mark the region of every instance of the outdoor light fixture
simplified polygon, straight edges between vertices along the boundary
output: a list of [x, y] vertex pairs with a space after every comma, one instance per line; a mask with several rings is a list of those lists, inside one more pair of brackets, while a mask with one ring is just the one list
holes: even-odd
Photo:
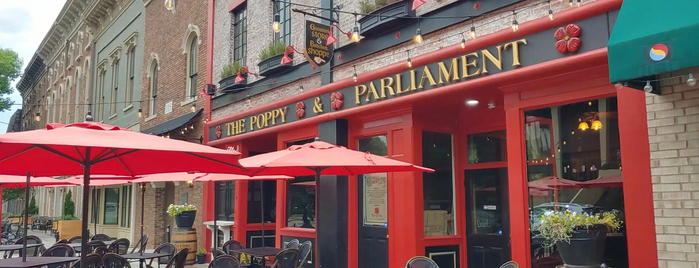
[[647, 82], [643, 89], [644, 89], [644, 91], [648, 93], [652, 92], [653, 88], [653, 87], [650, 83], [650, 81], [647, 81]]
[[555, 20], [554, 19], [553, 12], [550, 8], [548, 11], [549, 16], [548, 14], [548, 16], [551, 21]]
[[40, 120], [41, 122], [41, 116], [39, 112], [36, 112], [35, 117], [35, 121], [39, 122]]
[[191, 107], [191, 112], [195, 112], [196, 110], [196, 105], [194, 102]]
[[422, 34], [421, 36], [420, 22], [418, 19], [418, 26], [416, 32], [416, 33], [413, 39], [415, 43], [420, 44], [422, 43], [423, 39]]
[[292, 48], [294, 47], [290, 45], [285, 48], [283, 56], [280, 63], [282, 65], [287, 64], [293, 62], [293, 61], [289, 56], [289, 49], [292, 49], [292, 52], [296, 49]]
[[516, 14], [513, 10], [513, 20], [511, 28], [512, 28], [513, 32], [515, 32], [519, 29], [519, 25], [517, 20], [516, 19]]
[[164, 4], [166, 9], [169, 11], [173, 11], [175, 8], [175, 4], [176, 6], [175, 0], [165, 0], [165, 4]]
[[692, 87], [695, 86], [697, 81], [696, 80], [691, 73], [688, 76], [687, 82], [686, 80], [688, 86]]
[[189, 187], [189, 188], [193, 188], [193, 182], [194, 181], [191, 180], [187, 181], [187, 183]]
[[85, 119], [85, 122], [92, 122], [93, 120], [93, 118], [91, 114], [91, 111], [88, 111]]
[[573, 7], [573, 0], [569, 0], [569, 3], [570, 7]]
[[358, 80], [356, 71], [356, 67], [353, 65], [354, 74], [353, 75], [353, 81], [356, 83]]
[[466, 41], [465, 36], [464, 37], [462, 32], [461, 48], [464, 49], [465, 49], [466, 43], [465, 45]]
[[190, 128], [190, 130], [193, 130], [194, 129], [194, 125], [191, 125]]
[[617, 89], [621, 89], [623, 88], [623, 84], [619, 82], [618, 81], [615, 85], [616, 90]]
[[181, 130], [181, 134], [184, 135], [184, 130]]
[[590, 128], [587, 122], [583, 121], [579, 123], [578, 129], [579, 129], [583, 131], [584, 131]]
[[360, 36], [359, 27], [356, 23], [355, 26], [354, 26], [351, 34], [351, 38], [350, 39], [354, 42], [359, 42], [360, 40]]
[[424, 0], [414, 0], [412, 4], [412, 9], [410, 10], [414, 10], [416, 9], [420, 6], [426, 3]]
[[278, 13], [274, 15], [273, 29], [275, 33], [281, 32], [280, 31], [280, 16]]
[[326, 41], [326, 46], [328, 46], [332, 44], [338, 40], [334, 35], [333, 27], [337, 29], [338, 29], [339, 32], [345, 35], [350, 39], [352, 39], [352, 33], [354, 32], [346, 32], [342, 30], [339, 26], [335, 24], [331, 24], [330, 27], [330, 29], [328, 37]]
[[245, 79], [242, 76], [241, 72], [239, 70], [237, 74], [237, 75], [234, 81], [236, 83], [242, 82]]
[[597, 119], [593, 121], [591, 126], [592, 126], [593, 131], [594, 130], [598, 130], [602, 129], [603, 126], [600, 120], [598, 119]]
[[581, 5], [581, 0], [577, 0], [577, 7], [580, 7]]
[[141, 118], [142, 116], [142, 110], [140, 107], [138, 110], [138, 117]]
[[470, 37], [471, 39], [475, 39], [476, 37], [476, 30], [475, 26], [472, 26], [470, 30]]

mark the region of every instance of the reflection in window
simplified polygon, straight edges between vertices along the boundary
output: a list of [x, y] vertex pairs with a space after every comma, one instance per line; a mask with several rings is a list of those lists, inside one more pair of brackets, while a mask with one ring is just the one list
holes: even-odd
[[99, 217], [98, 217], [100, 209], [100, 205], [101, 189], [95, 188], [93, 186], [91, 197], [91, 201], [92, 201], [90, 209], [90, 216], [91, 214], [90, 221], [92, 223], [99, 223]]
[[[305, 176], [301, 177], [297, 177], [293, 180], [287, 182], [286, 205], [286, 227], [306, 228], [315, 229], [316, 225], [316, 212], [315, 208], [316, 196], [316, 189], [315, 176]], [[314, 141], [314, 139], [310, 139], [287, 143], [287, 147], [309, 143]]]
[[468, 143], [468, 164], [506, 161], [506, 132], [502, 130], [500, 131], [496, 131], [483, 133], [471, 134], [467, 135]]
[[130, 185], [124, 185], [126, 186], [122, 186], [122, 191], [121, 210], [122, 220], [120, 224], [121, 227], [130, 227], [130, 223], [131, 223], [130, 219], [131, 211], [131, 200], [132, 186]]
[[105, 188], [104, 191], [105, 196], [104, 201], [104, 225], [114, 225], [118, 224], [118, 218], [119, 212], [118, 208], [119, 198], [119, 188]]
[[[387, 173], [361, 174], [361, 182], [363, 209], [363, 222], [364, 226], [387, 226], [388, 222], [388, 192], [387, 188], [388, 178]], [[358, 150], [364, 152], [368, 152], [375, 155], [383, 156], [387, 156], [387, 135], [378, 136], [359, 139], [358, 144]]]
[[423, 173], [423, 184], [425, 228], [425, 236], [456, 235], [454, 225], [455, 220], [454, 211], [454, 186], [453, 155], [452, 136], [449, 134], [438, 133], [423, 131], [422, 136], [422, 144], [423, 166], [434, 169], [435, 173]]
[[218, 220], [233, 221], [234, 219], [234, 207], [235, 181], [229, 181], [227, 182], [216, 182], [216, 202], [215, 206], [217, 218]]
[[[536, 236], [536, 230], [541, 221], [541, 217], [546, 211], [567, 209], [575, 212], [596, 213], [615, 210], [620, 211], [623, 220], [624, 200], [621, 176], [622, 174], [616, 98], [607, 98], [529, 111], [525, 112], [525, 132], [530, 212], [530, 227], [532, 231], [532, 252], [533, 264], [542, 263], [562, 263], [556, 248], [547, 248], [542, 246], [542, 239]], [[608, 234], [606, 241], [605, 263], [611, 267], [628, 267], [627, 250], [624, 227], [616, 233]]]

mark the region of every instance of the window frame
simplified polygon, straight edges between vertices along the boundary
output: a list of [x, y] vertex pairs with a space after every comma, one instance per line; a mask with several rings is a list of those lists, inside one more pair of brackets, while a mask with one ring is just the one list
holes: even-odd
[[112, 67], [112, 79], [110, 103], [110, 117], [116, 115], [117, 113], [116, 109], [117, 105], [118, 96], [119, 80], [119, 74], [120, 60], [116, 58], [113, 62]]
[[[235, 206], [234, 202], [235, 198], [235, 181], [229, 181], [227, 182], [216, 182], [215, 185], [215, 217], [217, 217], [217, 220], [228, 221], [234, 221], [234, 216]], [[224, 204], [217, 202], [223, 189], [224, 195]], [[221, 205], [223, 205], [223, 215], [220, 214], [221, 210]]]
[[187, 59], [187, 83], [186, 87], [187, 91], [186, 99], [195, 99], [197, 90], [196, 91], [198, 80], [198, 56], [199, 45], [198, 47], [199, 39], [199, 35], [194, 35], [189, 41], [189, 45]]
[[158, 83], [159, 63], [155, 60], [151, 68], [152, 71], [150, 79], [150, 87], [149, 110], [149, 114], [151, 117], [156, 115], [157, 113], [157, 107]]
[[133, 186], [129, 184], [130, 185], [123, 185], [121, 188], [119, 209], [120, 217], [119, 226], [125, 228], [131, 228], [131, 217], [132, 201], [131, 196], [133, 192]]
[[241, 66], [246, 66], [247, 48], [247, 8], [246, 3], [244, 3], [232, 12], [232, 16], [233, 38], [233, 62], [239, 62]]
[[135, 61], [135, 46], [131, 46], [127, 51], [127, 77], [125, 95], [125, 103], [132, 104], [133, 102], [134, 89], [135, 77], [135, 66], [136, 68]]
[[[103, 206], [101, 215], [102, 217], [102, 224], [105, 225], [112, 225], [119, 226], [119, 220], [121, 219], [120, 214], [121, 187], [108, 187], [103, 189], [104, 197], [102, 203]], [[117, 202], [115, 214], [116, 216], [116, 221], [113, 223], [108, 223], [106, 222], [107, 216], [107, 191], [110, 190], [116, 190]]]
[[286, 2], [275, 0], [273, 3], [273, 17], [277, 14], [279, 14], [280, 20], [280, 31], [274, 33], [274, 43], [279, 41], [284, 42], [285, 45], [291, 45], [291, 4]]

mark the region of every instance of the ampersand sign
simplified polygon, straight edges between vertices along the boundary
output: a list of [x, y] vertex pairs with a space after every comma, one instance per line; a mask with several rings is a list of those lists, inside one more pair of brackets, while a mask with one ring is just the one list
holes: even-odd
[[314, 113], [318, 114], [323, 112], [323, 106], [321, 102], [321, 98], [320, 97], [316, 97], [314, 101], [314, 105], [313, 109]]

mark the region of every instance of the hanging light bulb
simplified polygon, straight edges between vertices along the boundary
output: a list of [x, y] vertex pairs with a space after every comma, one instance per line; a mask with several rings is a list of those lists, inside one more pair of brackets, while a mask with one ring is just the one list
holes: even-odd
[[466, 43], [465, 37], [463, 36], [463, 32], [462, 34], [461, 47], [463, 49], [465, 49], [466, 45], [465, 43]]
[[573, 5], [573, 0], [569, 0], [569, 3], [570, 7], [573, 7], [574, 3]]
[[687, 84], [687, 85], [691, 87], [695, 86], [697, 81], [696, 80], [691, 73], [688, 75]]
[[141, 118], [142, 116], [142, 110], [140, 107], [138, 110], [138, 117]]
[[583, 131], [584, 131], [590, 128], [587, 122], [583, 121], [579, 123], [578, 129], [579, 129]]
[[274, 16], [273, 29], [275, 33], [281, 32], [280, 31], [280, 27], [281, 29], [280, 22], [280, 16], [277, 12]]
[[516, 19], [513, 19], [512, 25], [511, 29], [512, 27], [513, 32], [516, 32], [519, 28], [519, 27], [518, 23]]
[[190, 128], [190, 130], [193, 130], [194, 129], [194, 125], [191, 125]]
[[416, 33], [413, 40], [414, 40], [415, 43], [420, 44], [422, 43], [423, 39], [422, 35], [421, 34], [421, 29], [418, 27], [416, 31]]
[[173, 11], [175, 8], [175, 0], [165, 0], [165, 4], [164, 4], [166, 9], [169, 11]]
[[40, 120], [41, 122], [41, 116], [39, 112], [36, 112], [35, 117], [35, 121], [39, 122]]
[[616, 90], [617, 89], [621, 89], [623, 88], [623, 84], [619, 82], [618, 81], [615, 85]]
[[476, 37], [476, 30], [475, 26], [472, 26], [470, 30], [470, 37], [471, 39], [475, 39]]
[[598, 119], [597, 119], [592, 122], [592, 127], [590, 127], [594, 130], [599, 130], [603, 128], [603, 126], [600, 120]]
[[194, 102], [191, 107], [191, 112], [195, 112], [196, 110], [196, 105]]
[[580, 7], [581, 5], [581, 0], [577, 0], [577, 7]]
[[553, 12], [553, 10], [549, 9], [548, 12], [549, 15], [548, 16], [551, 21], [555, 20], [554, 19]]
[[184, 135], [184, 130], [181, 130], [181, 134]]
[[360, 40], [360, 36], [359, 27], [356, 23], [355, 26], [353, 28], [351, 35], [351, 40], [354, 42], [359, 42]]
[[647, 82], [643, 89], [644, 89], [644, 91], [648, 93], [652, 92], [653, 88], [651, 84], [650, 85], [650, 81], [647, 81]]
[[356, 71], [356, 67], [353, 65], [354, 74], [353, 75], [353, 81], [356, 83], [358, 80]]
[[412, 63], [410, 58], [408, 58], [407, 61], [407, 66], [410, 68], [412, 68]]

